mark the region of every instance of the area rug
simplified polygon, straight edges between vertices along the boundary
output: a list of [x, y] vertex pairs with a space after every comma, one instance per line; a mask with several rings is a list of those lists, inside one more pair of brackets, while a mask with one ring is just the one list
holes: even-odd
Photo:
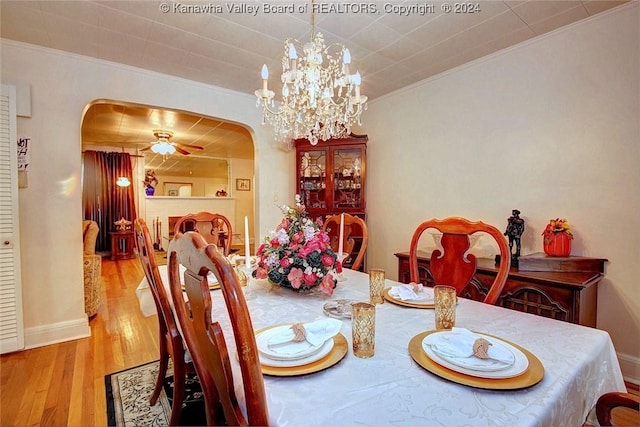
[[[107, 421], [109, 426], [123, 427], [168, 426], [170, 417], [173, 398], [173, 371], [169, 368], [164, 383], [164, 387], [155, 406], [150, 406], [149, 399], [154, 387], [160, 363], [156, 361], [105, 376], [107, 412]], [[186, 392], [180, 420], [180, 425], [202, 426], [207, 424], [204, 413], [204, 402], [200, 385], [195, 375], [188, 375], [185, 386]]]

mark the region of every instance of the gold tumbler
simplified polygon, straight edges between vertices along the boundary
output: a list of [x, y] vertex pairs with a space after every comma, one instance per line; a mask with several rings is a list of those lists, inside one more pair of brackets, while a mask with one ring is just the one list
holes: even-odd
[[363, 358], [370, 358], [374, 356], [375, 340], [375, 305], [368, 303], [354, 303], [352, 306], [352, 330], [353, 352], [356, 357]]
[[370, 302], [376, 304], [380, 304], [384, 303], [384, 299], [383, 295], [385, 282], [385, 269], [371, 269], [369, 272], [370, 299]]

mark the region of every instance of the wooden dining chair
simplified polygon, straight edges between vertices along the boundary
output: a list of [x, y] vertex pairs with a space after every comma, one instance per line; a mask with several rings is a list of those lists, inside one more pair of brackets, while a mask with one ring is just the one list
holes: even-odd
[[[444, 219], [431, 219], [420, 224], [414, 232], [411, 242], [409, 258], [410, 272], [410, 281], [419, 283], [418, 258], [418, 243], [423, 232], [428, 229], [435, 229], [442, 233], [441, 244], [443, 250], [435, 249], [430, 256], [430, 264], [429, 269], [435, 285], [448, 285], [456, 288], [458, 296], [473, 298], [484, 296], [483, 302], [490, 304], [496, 304], [507, 279], [511, 262], [511, 255], [507, 241], [502, 233], [496, 227], [480, 222], [473, 222], [457, 216]], [[469, 236], [475, 233], [485, 233], [491, 236], [497, 244], [500, 254], [500, 264], [497, 275], [488, 289], [478, 281], [471, 282], [478, 264], [475, 255], [466, 252], [470, 249], [470, 241]]]
[[[355, 270], [360, 269], [364, 261], [368, 243], [368, 232], [366, 224], [364, 220], [357, 216], [344, 213], [343, 253], [344, 252], [350, 255], [344, 261], [343, 266]], [[340, 226], [341, 214], [328, 217], [323, 224], [322, 230], [328, 234], [331, 240], [331, 247], [337, 254], [339, 246]], [[356, 240], [359, 240], [359, 246], [356, 246]], [[353, 254], [356, 249], [357, 253]]]
[[150, 398], [150, 404], [155, 405], [163, 386], [170, 358], [173, 363], [174, 379], [174, 392], [170, 420], [170, 425], [175, 425], [179, 423], [184, 396], [186, 372], [193, 372], [193, 366], [185, 361], [185, 347], [171, 307], [169, 298], [160, 275], [150, 234], [145, 221], [141, 218], [137, 218], [134, 222], [135, 241], [137, 248], [137, 253], [152, 294], [158, 315], [160, 352], [159, 363], [159, 370], [155, 386]]
[[195, 231], [201, 234], [207, 242], [222, 248], [226, 257], [231, 253], [232, 236], [233, 236], [231, 223], [228, 218], [221, 214], [208, 212], [199, 212], [197, 213], [191, 213], [184, 216], [177, 220], [174, 227], [174, 235], [179, 232], [184, 233], [188, 231]]
[[[596, 415], [598, 422], [601, 426], [640, 426], [640, 396], [629, 393], [617, 392], [606, 393], [599, 397], [596, 404]], [[625, 411], [618, 409], [620, 411], [614, 415], [614, 408], [629, 408]]]
[[[168, 254], [170, 287], [177, 317], [201, 383], [205, 401], [207, 425], [256, 425], [263, 426], [268, 424], [268, 414], [263, 377], [252, 323], [243, 292], [236, 274], [228, 260], [216, 245], [207, 243], [200, 234], [194, 232], [176, 233], [170, 244]], [[220, 310], [226, 309], [232, 326], [233, 340], [239, 352], [237, 356], [229, 351], [219, 321], [212, 318], [213, 308], [207, 277], [208, 272], [213, 272], [220, 284], [224, 305]], [[189, 278], [199, 277], [199, 280], [185, 279], [184, 286], [189, 300], [184, 300], [179, 270], [180, 263], [190, 272]], [[238, 380], [243, 384], [246, 412], [241, 409], [234, 385]], [[241, 378], [234, 378], [232, 363], [239, 364]]]

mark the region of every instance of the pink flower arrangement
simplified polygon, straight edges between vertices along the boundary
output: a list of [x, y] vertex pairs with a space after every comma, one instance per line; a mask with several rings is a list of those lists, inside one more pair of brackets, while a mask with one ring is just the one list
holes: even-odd
[[276, 229], [267, 236], [256, 252], [259, 260], [257, 269], [253, 272], [253, 276], [259, 279], [269, 279], [272, 283], [299, 291], [306, 290], [319, 286], [319, 290], [331, 296], [337, 283], [337, 273], [342, 271], [342, 264], [337, 260], [337, 256], [330, 246], [330, 238], [326, 233], [321, 231], [321, 220], [314, 222], [309, 218], [304, 206], [301, 202], [300, 196], [296, 194], [296, 204], [293, 208], [285, 205], [281, 208], [285, 216]]

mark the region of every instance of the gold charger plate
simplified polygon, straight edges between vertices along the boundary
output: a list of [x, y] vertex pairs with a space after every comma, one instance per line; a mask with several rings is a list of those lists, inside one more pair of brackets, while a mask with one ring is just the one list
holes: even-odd
[[434, 303], [422, 304], [418, 303], [409, 301], [405, 301], [400, 299], [395, 298], [389, 294], [391, 288], [386, 288], [384, 291], [384, 298], [388, 301], [398, 305], [415, 308], [430, 309], [434, 309]]
[[502, 390], [508, 390], [519, 389], [529, 387], [534, 385], [541, 381], [544, 376], [544, 368], [541, 362], [536, 356], [526, 349], [514, 343], [492, 335], [484, 334], [501, 340], [515, 347], [524, 353], [528, 360], [529, 366], [525, 372], [515, 377], [499, 379], [483, 378], [471, 376], [449, 369], [432, 360], [422, 349], [422, 342], [425, 337], [433, 333], [438, 332], [436, 329], [418, 334], [411, 339], [408, 346], [410, 355], [420, 366], [434, 374], [451, 381], [468, 386], [485, 389]]
[[[336, 364], [342, 360], [347, 353], [348, 349], [348, 343], [345, 336], [341, 333], [333, 337], [334, 343], [332, 350], [324, 357], [314, 362], [299, 366], [285, 367], [278, 367], [261, 365], [263, 374], [275, 376], [295, 376], [313, 373], [326, 369]], [[255, 331], [255, 336], [268, 329], [275, 327], [280, 325], [276, 325], [268, 327]]]

